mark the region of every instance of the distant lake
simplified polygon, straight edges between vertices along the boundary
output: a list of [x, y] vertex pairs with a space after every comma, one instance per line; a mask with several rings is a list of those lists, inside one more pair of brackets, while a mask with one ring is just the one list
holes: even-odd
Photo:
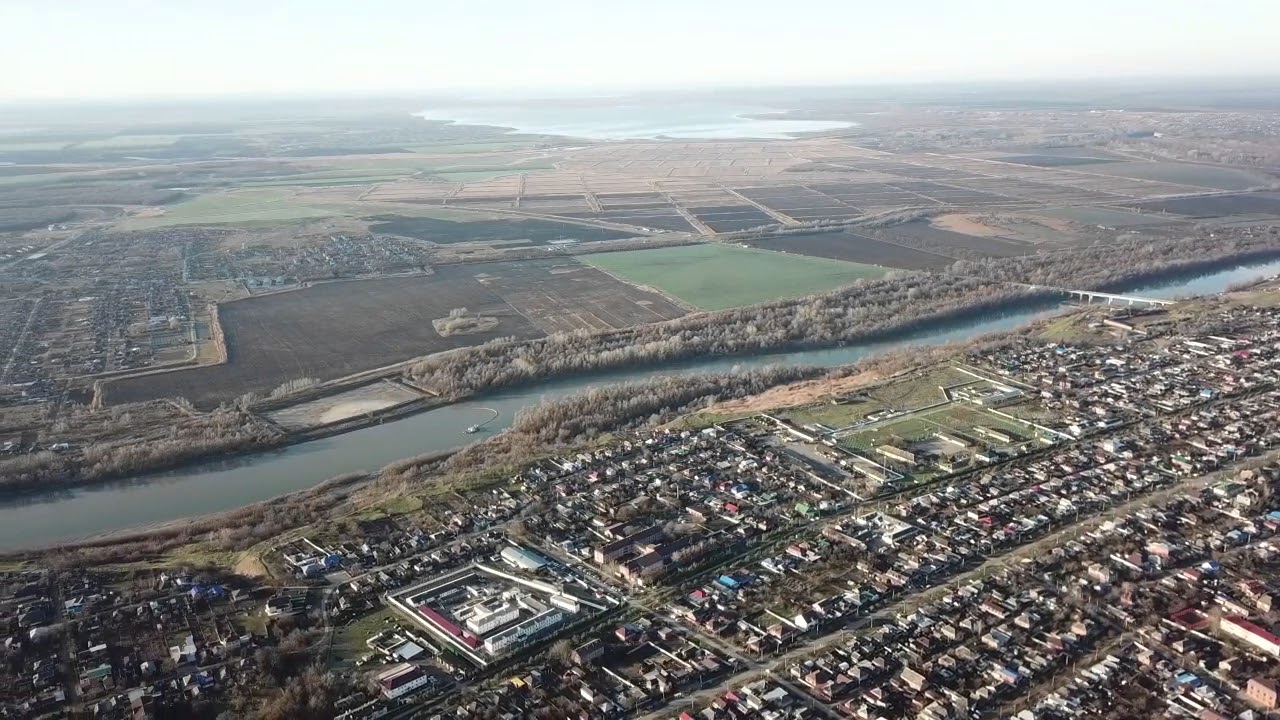
[[558, 103], [547, 101], [523, 103], [484, 103], [430, 108], [417, 115], [430, 120], [450, 120], [460, 124], [508, 127], [519, 133], [553, 135], [600, 140], [652, 139], [662, 137], [682, 139], [782, 139], [802, 133], [843, 129], [857, 125], [853, 122], [776, 119], [753, 119], [747, 116], [780, 113], [786, 110], [767, 107], [748, 107], [710, 102], [641, 102], [620, 98], [615, 104], [607, 101], [587, 102], [575, 100]]

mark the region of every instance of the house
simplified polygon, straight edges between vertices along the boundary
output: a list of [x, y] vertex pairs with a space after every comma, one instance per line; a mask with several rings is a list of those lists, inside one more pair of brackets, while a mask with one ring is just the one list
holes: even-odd
[[1250, 703], [1267, 710], [1273, 710], [1280, 707], [1277, 684], [1271, 680], [1263, 678], [1252, 678], [1247, 682], [1245, 693], [1246, 697]]
[[587, 665], [592, 663], [604, 654], [605, 648], [604, 643], [598, 638], [594, 638], [576, 647], [572, 652], [570, 660], [579, 665]]

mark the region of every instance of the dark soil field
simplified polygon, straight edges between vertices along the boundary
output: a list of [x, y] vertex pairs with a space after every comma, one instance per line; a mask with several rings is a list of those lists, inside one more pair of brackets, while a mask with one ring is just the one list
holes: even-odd
[[373, 217], [369, 232], [398, 235], [443, 244], [470, 242], [505, 242], [525, 240], [535, 245], [544, 245], [557, 240], [599, 241], [631, 237], [630, 233], [571, 224], [527, 219], [493, 220], [458, 222], [422, 217], [388, 215]]
[[947, 268], [956, 259], [942, 255], [880, 241], [851, 233], [838, 233], [832, 232], [782, 236], [750, 241], [750, 245], [764, 249], [903, 269], [941, 270]]
[[479, 282], [509, 303], [540, 329], [548, 334], [575, 330], [619, 328], [676, 318], [685, 314], [684, 310], [663, 296], [623, 283], [606, 273], [571, 258], [558, 258], [507, 263], [492, 263], [472, 266], [472, 271]]
[[694, 230], [683, 217], [674, 211], [627, 211], [624, 215], [621, 210], [614, 213], [607, 212], [597, 216], [601, 219], [612, 222], [662, 230], [681, 232], [690, 232]]
[[[478, 344], [502, 336], [535, 337], [543, 334], [506, 302], [475, 279], [478, 266], [446, 266], [429, 276], [328, 283], [305, 289], [223, 304], [218, 310], [228, 344], [227, 364], [112, 382], [107, 386], [107, 401], [114, 404], [185, 395], [199, 407], [209, 407], [251, 391], [265, 393], [291, 379], [308, 377], [326, 380], [444, 350]], [[431, 323], [459, 306], [501, 320], [495, 329], [482, 333], [441, 337]]]
[[1011, 257], [1029, 254], [1034, 252], [1035, 247], [996, 238], [972, 236], [935, 228], [926, 221], [915, 221], [885, 229], [886, 239], [892, 241], [895, 237], [913, 239], [924, 243], [937, 252], [945, 254], [948, 248], [966, 249], [974, 253], [995, 257]]
[[743, 205], [737, 206], [703, 207], [689, 208], [690, 212], [699, 220], [716, 232], [731, 232], [749, 229], [762, 226], [779, 224], [777, 220], [755, 207]]
[[1261, 192], [1244, 194], [1178, 198], [1127, 205], [1146, 212], [1167, 212], [1197, 218], [1221, 217], [1240, 214], [1280, 214], [1280, 193]]

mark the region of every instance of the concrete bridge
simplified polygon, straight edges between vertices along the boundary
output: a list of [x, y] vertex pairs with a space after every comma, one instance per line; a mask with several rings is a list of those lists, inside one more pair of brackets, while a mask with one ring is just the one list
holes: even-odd
[[1177, 304], [1175, 300], [1151, 298], [1138, 296], [1115, 294], [1095, 291], [1066, 289], [1068, 295], [1084, 299], [1086, 304], [1098, 300], [1105, 300], [1108, 305], [1118, 302], [1129, 305], [1144, 305], [1167, 306]]

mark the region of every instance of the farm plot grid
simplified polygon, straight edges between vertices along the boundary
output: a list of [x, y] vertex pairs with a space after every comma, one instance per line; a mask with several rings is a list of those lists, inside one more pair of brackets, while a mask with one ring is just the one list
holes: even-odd
[[394, 199], [482, 210], [514, 210], [531, 215], [636, 228], [637, 232], [694, 232], [711, 235], [772, 226], [848, 220], [902, 209], [1027, 210], [1071, 206], [1101, 206], [1200, 195], [1215, 191], [1256, 186], [1263, 176], [1239, 170], [1170, 162], [1137, 162], [1091, 149], [1074, 153], [1043, 152], [946, 154], [921, 152], [896, 154], [861, 148], [829, 138], [796, 141], [616, 143], [573, 149], [556, 159], [555, 168], [538, 173], [431, 185], [412, 180], [377, 186], [366, 199]]
[[[294, 378], [331, 379], [454, 348], [480, 344], [498, 337], [534, 338], [544, 334], [504, 300], [475, 279], [474, 268], [442, 267], [434, 275], [320, 284], [310, 288], [227, 303], [218, 308], [227, 344], [228, 361], [224, 364], [109, 382], [106, 395], [110, 403], [136, 402], [169, 397], [186, 397], [199, 406], [208, 407], [248, 392], [264, 393]], [[498, 323], [487, 331], [441, 337], [431, 321], [446, 317], [452, 309], [464, 307], [483, 316], [496, 318]]]
[[816, 233], [779, 236], [750, 241], [750, 245], [763, 249], [892, 268], [931, 270], [944, 270], [957, 260], [945, 254], [908, 247], [847, 232]]

